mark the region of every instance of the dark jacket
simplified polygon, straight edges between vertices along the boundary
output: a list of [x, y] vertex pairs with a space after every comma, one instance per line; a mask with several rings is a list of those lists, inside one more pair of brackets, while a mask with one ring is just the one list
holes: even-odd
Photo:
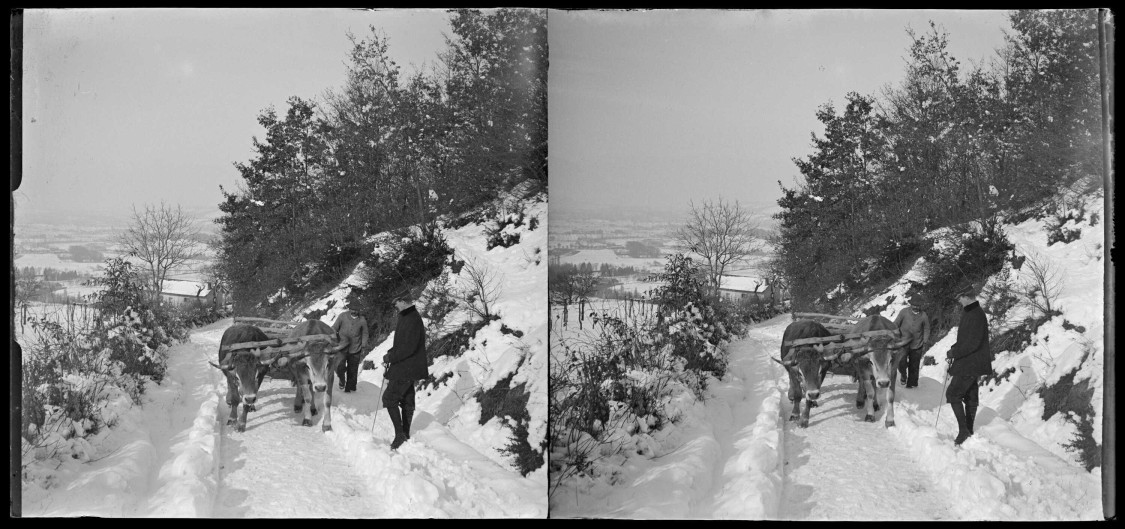
[[428, 377], [428, 365], [425, 344], [425, 329], [420, 315], [415, 307], [411, 306], [400, 312], [391, 349], [384, 356], [384, 361], [390, 364], [385, 376], [389, 380], [419, 380]]
[[973, 376], [982, 376], [992, 373], [988, 326], [986, 316], [977, 301], [965, 307], [959, 324], [956, 343], [952, 346], [946, 357], [954, 360], [948, 371], [950, 375]]

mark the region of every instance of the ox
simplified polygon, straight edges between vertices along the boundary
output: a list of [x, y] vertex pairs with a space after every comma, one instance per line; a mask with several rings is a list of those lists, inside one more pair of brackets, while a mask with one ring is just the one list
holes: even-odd
[[[831, 360], [835, 356], [822, 345], [802, 345], [794, 347], [789, 345], [792, 341], [806, 338], [825, 337], [833, 334], [818, 322], [808, 320], [798, 320], [787, 326], [783, 334], [781, 350], [781, 360], [773, 359], [787, 369], [790, 378], [788, 397], [794, 404], [789, 420], [794, 421], [799, 419], [799, 426], [803, 428], [808, 426], [809, 408], [817, 406], [816, 401], [819, 396], [821, 382]], [[801, 399], [806, 398], [806, 406], [800, 407]]]
[[[269, 337], [260, 329], [251, 325], [237, 324], [228, 328], [221, 338], [218, 365], [208, 362], [213, 366], [223, 371], [228, 384], [227, 401], [231, 409], [227, 424], [235, 424], [238, 432], [245, 431], [247, 413], [253, 410], [262, 378], [272, 362], [268, 359], [262, 359], [260, 349], [248, 349], [235, 351], [223, 350], [228, 346], [245, 343], [269, 341]], [[238, 403], [242, 404], [240, 413]]]
[[[316, 393], [324, 393], [324, 415], [322, 425], [322, 431], [331, 431], [331, 408], [333, 380], [339, 363], [348, 350], [348, 342], [330, 344], [323, 342], [306, 342], [302, 352], [289, 357], [289, 367], [297, 388], [294, 404], [294, 413], [303, 413], [302, 426], [312, 426], [312, 416], [315, 412], [314, 397]], [[335, 330], [319, 320], [307, 320], [297, 325], [290, 333], [289, 338], [323, 334], [336, 336]]]
[[[905, 346], [912, 340], [909, 336], [897, 342], [891, 337], [877, 336], [870, 339], [865, 346], [851, 351], [860, 355], [854, 362], [855, 372], [858, 384], [856, 407], [861, 409], [866, 405], [865, 422], [875, 422], [874, 413], [879, 410], [877, 400], [876, 387], [887, 389], [887, 409], [885, 423], [886, 428], [895, 426], [894, 415], [895, 384], [898, 373], [897, 366], [906, 352]], [[897, 326], [885, 317], [878, 315], [871, 315], [864, 318], [851, 327], [849, 332], [856, 333], [883, 330], [898, 331]]]

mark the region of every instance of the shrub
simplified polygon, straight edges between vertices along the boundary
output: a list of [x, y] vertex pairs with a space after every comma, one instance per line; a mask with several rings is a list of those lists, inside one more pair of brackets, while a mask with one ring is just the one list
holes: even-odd
[[537, 449], [531, 447], [529, 440], [528, 421], [519, 421], [514, 430], [514, 438], [500, 451], [513, 457], [515, 467], [519, 470], [522, 476], [526, 476], [541, 467], [544, 462], [544, 453], [548, 445], [547, 438], [543, 439]]
[[534, 217], [529, 217], [522, 208], [511, 211], [501, 208], [485, 228], [485, 232], [487, 236], [487, 244], [486, 249], [490, 250], [496, 247], [502, 247], [507, 248], [519, 243], [520, 239], [519, 228], [527, 224], [529, 232], [538, 228], [538, 219]]
[[[726, 371], [726, 356], [720, 345], [732, 338], [718, 314], [705, 297], [700, 271], [694, 266], [691, 259], [679, 253], [669, 258], [663, 273], [655, 274], [652, 279], [663, 282], [662, 286], [655, 289], [655, 295], [659, 307], [655, 331], [659, 348], [666, 344], [671, 345], [673, 354], [687, 361], [685, 368], [699, 374], [709, 373], [720, 379]], [[702, 387], [696, 387], [697, 395], [702, 396]]]
[[1077, 432], [1068, 443], [1062, 445], [1077, 452], [1079, 460], [1088, 470], [1101, 465], [1101, 451], [1093, 437], [1093, 429], [1090, 418], [1097, 416], [1090, 403], [1095, 389], [1090, 386], [1088, 379], [1074, 384], [1075, 370], [1061, 377], [1055, 385], [1041, 387], [1038, 392], [1044, 403], [1043, 419], [1045, 420], [1057, 413], [1063, 413], [1068, 421], [1077, 425]]
[[369, 332], [372, 337], [387, 336], [391, 331], [396, 311], [393, 305], [393, 296], [404, 287], [416, 288], [439, 276], [453, 252], [437, 228], [428, 227], [416, 232], [405, 230], [394, 234], [385, 241], [381, 251], [373, 253], [363, 260], [364, 268], [357, 274], [364, 287], [354, 287], [348, 297], [348, 306], [363, 315], [369, 323]]
[[474, 320], [465, 322], [454, 330], [438, 337], [431, 342], [427, 341], [427, 354], [431, 364], [433, 359], [444, 356], [460, 357], [468, 348], [473, 338], [479, 330], [488, 325], [493, 320]]
[[495, 384], [492, 388], [479, 394], [478, 399], [481, 404], [480, 424], [485, 424], [494, 417], [501, 417], [512, 429], [514, 435], [501, 451], [513, 457], [515, 466], [525, 476], [543, 465], [543, 445], [537, 450], [531, 447], [528, 438], [528, 424], [531, 419], [526, 407], [531, 394], [526, 388], [526, 383], [522, 383], [514, 387], [510, 386], [515, 370], [509, 376]]
[[967, 284], [981, 282], [1002, 269], [1014, 247], [997, 223], [986, 222], [975, 225], [963, 225], [951, 228], [943, 235], [938, 237], [924, 255], [925, 259], [921, 269], [928, 279], [916, 287], [917, 291], [930, 301], [936, 321], [931, 334], [935, 342], [958, 322], [962, 308], [952, 294]]
[[1090, 417], [1096, 416], [1092, 408], [1084, 415], [1077, 415], [1077, 432], [1065, 446], [1078, 454], [1079, 462], [1089, 471], [1102, 465], [1102, 451], [1093, 435], [1094, 431]]

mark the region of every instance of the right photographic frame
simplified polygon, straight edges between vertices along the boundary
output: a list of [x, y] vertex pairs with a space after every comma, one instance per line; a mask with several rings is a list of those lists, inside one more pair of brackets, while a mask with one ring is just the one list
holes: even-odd
[[824, 10], [708, 10], [589, 11], [549, 10], [549, 137], [552, 180], [549, 243], [549, 517], [554, 518], [797, 520], [1093, 520], [1115, 518], [1114, 267], [1105, 250], [1113, 241], [1113, 13], [1107, 9], [1045, 10]]

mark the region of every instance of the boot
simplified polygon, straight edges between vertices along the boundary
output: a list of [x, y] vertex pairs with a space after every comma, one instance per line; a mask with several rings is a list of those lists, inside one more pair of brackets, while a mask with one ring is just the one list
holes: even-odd
[[977, 410], [977, 406], [973, 405], [966, 405], [966, 421], [968, 433], [970, 436], [974, 434], [974, 427], [975, 417]]
[[395, 450], [405, 442], [406, 438], [403, 433], [403, 427], [402, 418], [398, 406], [388, 406], [387, 410], [395, 430], [395, 437], [390, 446], [392, 450]]
[[403, 432], [406, 440], [410, 440], [410, 429], [413, 415], [414, 411], [412, 408], [402, 408], [402, 418]]
[[951, 402], [950, 403], [958, 423], [958, 434], [953, 443], [958, 446], [962, 444], [970, 435], [967, 424], [967, 418], [963, 403], [959, 399]]

